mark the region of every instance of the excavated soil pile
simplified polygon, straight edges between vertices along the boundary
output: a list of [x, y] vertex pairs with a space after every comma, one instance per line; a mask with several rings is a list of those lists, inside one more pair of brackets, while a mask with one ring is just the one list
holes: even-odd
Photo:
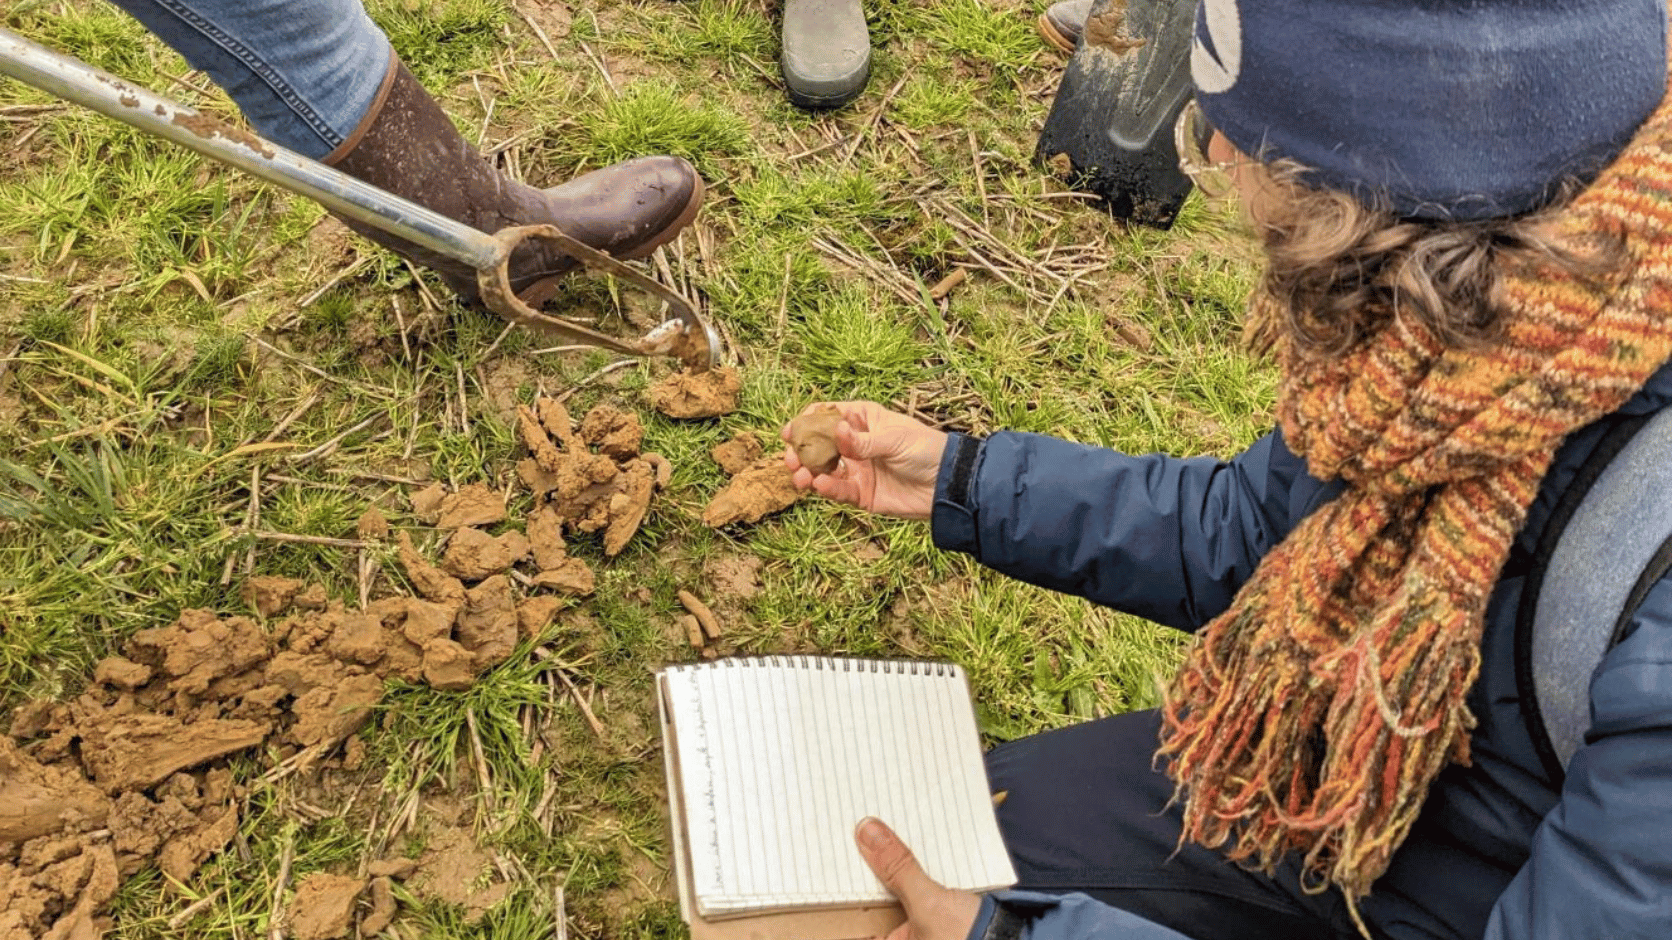
[[780, 453], [764, 454], [759, 438], [747, 432], [712, 448], [711, 455], [732, 480], [715, 495], [702, 514], [703, 523], [716, 529], [734, 523], [754, 523], [768, 515], [783, 510], [798, 501], [802, 494], [793, 484], [791, 471], [786, 467]]
[[[0, 940], [94, 940], [106, 926], [100, 914], [124, 877], [152, 863], [181, 884], [236, 835], [245, 789], [234, 781], [225, 759], [251, 750], [292, 767], [313, 766], [347, 741], [344, 764], [354, 763], [358, 741], [350, 738], [369, 721], [391, 678], [458, 691], [510, 656], [521, 636], [538, 636], [572, 595], [592, 592], [594, 572], [565, 548], [564, 533], [597, 533], [609, 557], [621, 551], [643, 520], [654, 491], [666, 485], [673, 469], [660, 455], [639, 452], [643, 431], [636, 417], [607, 406], [594, 407], [576, 426], [561, 403], [548, 398], [518, 409], [519, 429], [530, 454], [517, 468], [536, 500], [523, 529], [507, 528], [504, 495], [476, 484], [450, 492], [438, 485], [412, 495], [413, 512], [421, 521], [450, 531], [439, 565], [424, 557], [405, 530], [397, 533], [399, 562], [417, 596], [381, 597], [359, 611], [328, 600], [322, 587], [284, 578], [253, 577], [244, 590], [256, 618], [189, 610], [168, 626], [138, 632], [117, 655], [98, 663], [91, 686], [73, 702], [29, 702], [15, 712], [8, 735], [0, 735]], [[476, 878], [426, 875], [470, 847], [432, 848], [434, 859], [373, 861], [367, 878], [317, 872], [299, 881], [287, 914], [288, 930], [298, 940], [377, 934], [396, 913], [392, 881], [413, 875], [413, 890], [443, 896]], [[717, 407], [737, 391], [736, 373], [708, 376], [675, 396], [684, 408]], [[355, 526], [361, 539], [386, 539], [390, 525], [370, 509]], [[498, 895], [473, 889], [461, 903], [477, 914]], [[531, 596], [519, 596], [514, 579], [528, 586]]]
[[[495, 537], [474, 527], [504, 520], [504, 499], [483, 487], [466, 487], [435, 500], [436, 522], [454, 529], [439, 567], [423, 558], [405, 531], [398, 536], [400, 561], [419, 596], [380, 598], [361, 611], [326, 602], [323, 589], [282, 578], [252, 578], [245, 596], [262, 620], [189, 609], [173, 624], [136, 633], [118, 655], [98, 663], [91, 686], [73, 702], [29, 702], [16, 711], [7, 736], [0, 736], [0, 940], [92, 940], [103, 929], [99, 913], [124, 877], [151, 863], [181, 883], [236, 834], [243, 793], [221, 759], [258, 747], [261, 754], [304, 765], [323, 757], [368, 722], [390, 678], [460, 690], [511, 654], [521, 635], [537, 636], [568, 601], [551, 593], [519, 598], [506, 571], [532, 554], [542, 570], [533, 583], [572, 593], [590, 591], [591, 571], [564, 554], [554, 519], [603, 526], [616, 551], [636, 526], [656, 473], [654, 462], [634, 456], [636, 470], [596, 471], [587, 486], [599, 488], [584, 513], [549, 500], [527, 536], [514, 530]], [[347, 885], [315, 880], [300, 886], [312, 901], [294, 906], [304, 916], [295, 936], [340, 937], [350, 924], [340, 902]], [[637, 435], [598, 413], [594, 436], [611, 455], [635, 449]], [[392, 899], [386, 877], [371, 882], [373, 906], [361, 931], [387, 923]], [[366, 535], [387, 525], [369, 512], [358, 528]]]

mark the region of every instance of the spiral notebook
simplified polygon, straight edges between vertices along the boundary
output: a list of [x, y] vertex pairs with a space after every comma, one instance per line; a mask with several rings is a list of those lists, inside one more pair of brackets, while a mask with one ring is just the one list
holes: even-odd
[[695, 940], [733, 940], [737, 938], [823, 940], [884, 935], [904, 916], [858, 854], [853, 839], [854, 826], [867, 815], [885, 820], [912, 847], [928, 874], [949, 886], [979, 891], [1011, 885], [1016, 878], [995, 821], [967, 679], [961, 667], [949, 663], [803, 656], [729, 658], [663, 669], [658, 679], [680, 905]]

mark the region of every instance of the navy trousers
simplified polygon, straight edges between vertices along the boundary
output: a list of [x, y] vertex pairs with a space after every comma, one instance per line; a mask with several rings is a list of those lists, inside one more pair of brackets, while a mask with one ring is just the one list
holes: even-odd
[[1312, 894], [1300, 889], [1296, 865], [1290, 862], [1273, 877], [1243, 870], [1219, 853], [1193, 844], [1179, 847], [1180, 809], [1168, 806], [1173, 782], [1151, 764], [1161, 726], [1158, 712], [1148, 710], [1085, 723], [1006, 743], [989, 752], [987, 766], [993, 792], [1006, 794], [998, 809], [999, 823], [1020, 879], [1017, 888], [1054, 893], [1081, 892], [1199, 940], [1361, 940], [1338, 890]]

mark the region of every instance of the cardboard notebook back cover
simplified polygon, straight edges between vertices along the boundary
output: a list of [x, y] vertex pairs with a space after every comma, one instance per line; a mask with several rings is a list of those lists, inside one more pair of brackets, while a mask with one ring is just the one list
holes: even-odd
[[[1015, 882], [993, 813], [966, 678], [951, 664], [797, 656], [732, 659], [664, 670], [658, 683], [677, 882], [682, 915], [698, 940], [844, 940], [884, 935], [904, 920], [903, 911], [864, 867], [852, 840], [852, 827], [866, 815], [889, 821], [914, 848], [933, 877], [970, 890], [986, 890]], [[710, 887], [706, 905], [699, 885]]]

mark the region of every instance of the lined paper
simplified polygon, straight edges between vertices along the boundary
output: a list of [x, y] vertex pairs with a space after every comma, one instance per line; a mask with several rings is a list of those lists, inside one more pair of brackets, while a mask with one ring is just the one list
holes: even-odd
[[961, 668], [947, 663], [788, 656], [727, 659], [664, 670], [663, 695], [674, 732], [670, 755], [677, 759], [692, 895], [702, 917], [719, 918], [799, 908], [884, 902], [891, 897], [862, 861], [853, 843], [853, 828], [866, 815], [883, 819], [910, 845], [930, 875], [950, 887], [981, 891], [1012, 884], [1015, 876], [994, 818], [966, 676]]

